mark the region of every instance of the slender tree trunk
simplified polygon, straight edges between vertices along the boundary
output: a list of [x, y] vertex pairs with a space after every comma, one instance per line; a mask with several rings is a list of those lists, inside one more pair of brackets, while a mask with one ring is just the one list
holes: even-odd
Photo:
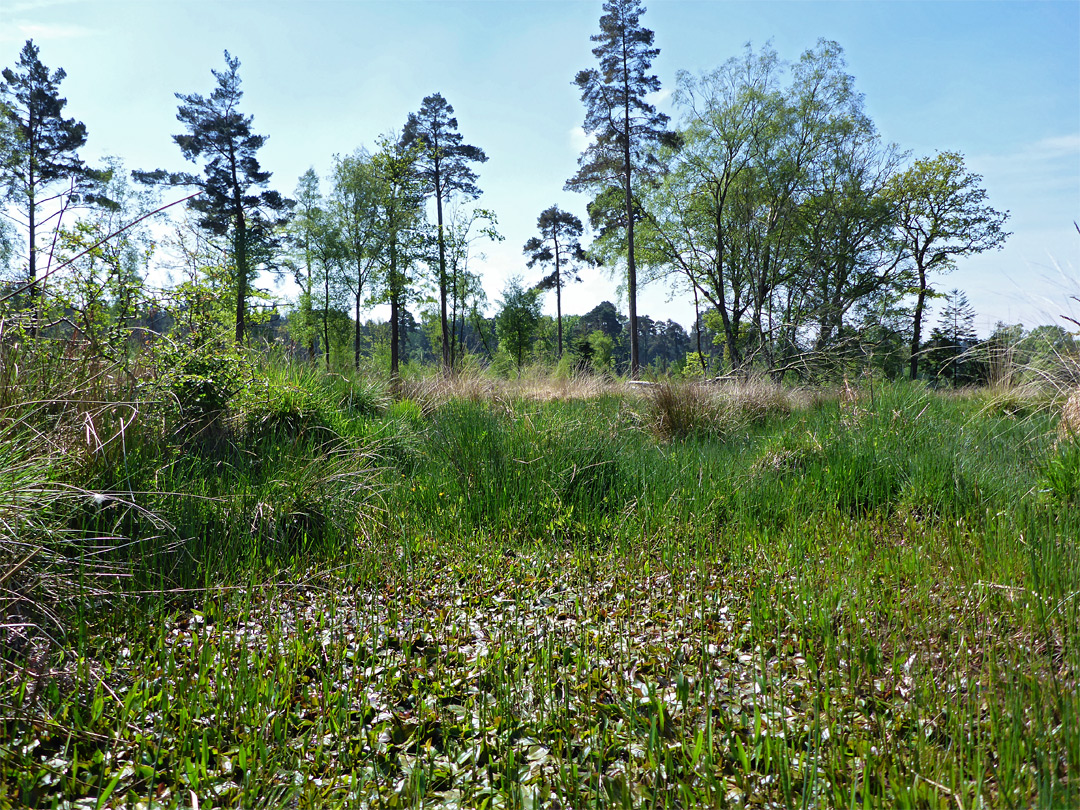
[[637, 285], [634, 242], [634, 222], [631, 183], [631, 153], [629, 139], [630, 133], [629, 110], [629, 97], [627, 93], [626, 114], [626, 135], [624, 145], [625, 175], [625, 199], [627, 215], [627, 254], [628, 258], [627, 271], [627, 286], [630, 336], [630, 379], [636, 379], [639, 372], [639, 357], [637, 299]]
[[742, 364], [742, 359], [738, 347], [737, 328], [733, 323], [727, 308], [723, 266], [724, 257], [723, 246], [723, 231], [722, 208], [717, 198], [717, 210], [715, 220], [717, 247], [716, 273], [717, 285], [716, 295], [719, 300], [718, 308], [723, 323], [725, 344], [727, 349], [727, 354], [733, 371], [737, 370]]
[[563, 327], [561, 309], [561, 280], [559, 246], [556, 230], [553, 226], [553, 237], [555, 265], [555, 272], [557, 307], [557, 329], [558, 357], [561, 360], [563, 353]]
[[308, 333], [308, 358], [310, 362], [314, 362], [315, 358], [315, 342], [314, 333], [312, 328], [313, 312], [311, 303], [313, 287], [312, 274], [310, 255], [306, 257], [307, 277], [307, 297], [305, 307], [305, 327]]
[[391, 329], [391, 382], [396, 383], [399, 372], [399, 333], [400, 311], [400, 290], [397, 275], [397, 258], [396, 244], [392, 241], [390, 247], [390, 266], [389, 270], [390, 288], [390, 301], [391, 311], [390, 315]]
[[30, 178], [30, 186], [28, 214], [29, 240], [29, 265], [28, 267], [30, 288], [29, 286], [30, 302], [34, 301], [38, 294], [36, 279], [36, 202], [33, 190], [33, 177], [31, 173]]
[[440, 177], [436, 168], [436, 179], [437, 229], [439, 257], [439, 273], [440, 309], [442, 344], [442, 362], [445, 370], [452, 367], [452, 358], [450, 350], [450, 333], [448, 321], [447, 302], [447, 286], [444, 227]]
[[237, 276], [236, 326], [235, 342], [238, 346], [243, 344], [245, 332], [245, 318], [248, 275], [246, 223], [242, 200], [242, 194], [237, 174], [236, 157], [230, 144], [230, 161], [234, 214], [234, 225], [235, 235], [234, 253], [235, 269]]
[[245, 322], [248, 273], [246, 227], [246, 223], [243, 209], [238, 206], [235, 212], [235, 259], [237, 280], [236, 322], [235, 341], [237, 345], [243, 345], [245, 334]]
[[698, 290], [696, 283], [691, 282], [694, 296], [695, 314], [695, 324], [697, 351], [703, 374], [707, 374], [707, 365], [703, 350], [701, 338], [701, 317], [699, 305]]
[[634, 222], [631, 181], [632, 175], [631, 152], [630, 81], [626, 35], [624, 30], [622, 45], [622, 66], [624, 89], [624, 132], [623, 153], [624, 159], [625, 201], [627, 216], [627, 285], [630, 338], [630, 379], [636, 379], [639, 371], [639, 355], [637, 309], [637, 286], [634, 239]]
[[358, 285], [355, 301], [354, 355], [354, 369], [358, 372], [360, 363], [360, 346], [361, 338], [360, 315], [360, 289]]
[[[36, 153], [37, 145], [35, 135], [36, 128], [34, 114], [34, 106], [31, 102], [28, 106], [28, 126], [29, 138], [27, 154], [28, 158], [27, 181], [29, 242], [28, 268], [29, 274], [29, 304], [32, 310], [36, 310], [35, 304], [39, 296], [39, 291], [35, 282], [37, 277], [36, 252], [36, 180], [33, 168], [37, 158]], [[33, 334], [36, 338], [38, 320], [36, 313], [33, 322]]]
[[330, 372], [330, 347], [328, 321], [329, 309], [329, 268], [324, 264], [323, 268], [324, 276], [324, 301], [322, 322], [323, 322], [324, 355], [326, 371]]
[[920, 263], [918, 268], [919, 276], [919, 290], [913, 318], [913, 327], [909, 365], [910, 369], [910, 380], [918, 379], [919, 356], [921, 336], [921, 327], [927, 290], [925, 270]]

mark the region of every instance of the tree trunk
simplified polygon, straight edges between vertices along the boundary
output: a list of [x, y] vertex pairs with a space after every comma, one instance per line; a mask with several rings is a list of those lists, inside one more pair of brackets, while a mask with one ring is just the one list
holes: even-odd
[[359, 284], [358, 289], [355, 299], [355, 318], [354, 341], [354, 369], [359, 372], [360, 358], [360, 340], [361, 336], [360, 317], [360, 301]]
[[555, 272], [557, 307], [557, 357], [561, 360], [563, 353], [563, 328], [561, 310], [561, 280], [559, 248], [557, 234], [553, 227], [553, 237], [555, 265]]
[[245, 321], [247, 286], [247, 259], [246, 224], [243, 209], [238, 206], [235, 211], [235, 259], [237, 279], [236, 322], [235, 341], [237, 345], [243, 345], [245, 334]]
[[328, 323], [329, 307], [329, 268], [324, 265], [324, 287], [323, 326], [324, 352], [325, 366], [328, 373], [330, 370], [330, 347]]
[[439, 256], [439, 275], [440, 309], [442, 344], [442, 362], [445, 369], [450, 369], [452, 360], [450, 350], [450, 333], [448, 321], [447, 302], [447, 286], [443, 213], [441, 193], [441, 184], [437, 169], [436, 176], [437, 229]]
[[918, 269], [919, 273], [919, 290], [913, 318], [913, 328], [909, 363], [910, 379], [914, 380], [918, 378], [919, 355], [921, 336], [921, 326], [927, 290], [925, 270], [921, 265]]
[[625, 166], [625, 200], [627, 215], [627, 254], [628, 258], [627, 273], [627, 285], [630, 338], [630, 379], [636, 379], [639, 371], [639, 353], [636, 292], [637, 286], [634, 241], [634, 223], [631, 180], [632, 175], [631, 152], [630, 84], [626, 36], [624, 31], [623, 40], [624, 124], [624, 141], [623, 146]]
[[390, 288], [391, 356], [391, 366], [390, 370], [391, 382], [396, 384], [399, 372], [399, 349], [400, 291], [397, 276], [397, 265], [396, 244], [392, 241], [390, 247], [390, 266], [389, 270]]

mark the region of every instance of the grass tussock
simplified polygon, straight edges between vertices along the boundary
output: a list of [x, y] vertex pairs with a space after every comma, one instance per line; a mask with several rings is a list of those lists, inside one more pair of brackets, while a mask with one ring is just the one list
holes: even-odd
[[651, 429], [658, 438], [664, 441], [688, 438], [723, 438], [749, 426], [758, 425], [817, 405], [816, 398], [805, 391], [785, 387], [762, 379], [715, 382], [663, 382], [650, 387], [647, 398]]
[[610, 376], [588, 372], [562, 374], [550, 369], [538, 367], [527, 367], [520, 376], [509, 378], [494, 377], [481, 368], [470, 367], [450, 373], [439, 373], [416, 377], [403, 377], [397, 384], [397, 399], [415, 401], [426, 414], [451, 401], [469, 401], [474, 402], [524, 400], [538, 401], [559, 400], [583, 400], [625, 392], [625, 385]]

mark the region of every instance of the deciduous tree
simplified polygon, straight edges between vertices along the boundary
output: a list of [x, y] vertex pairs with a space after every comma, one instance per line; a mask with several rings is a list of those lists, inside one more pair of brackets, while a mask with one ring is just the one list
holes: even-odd
[[922, 324], [927, 297], [933, 293], [928, 280], [931, 273], [952, 270], [954, 259], [1001, 247], [1010, 234], [1003, 229], [1009, 214], [995, 210], [987, 202], [988, 193], [982, 186], [981, 176], [967, 170], [962, 155], [956, 152], [942, 152], [932, 158], [917, 159], [910, 168], [893, 178], [890, 187], [898, 213], [898, 232], [911, 260], [916, 302], [913, 317], [909, 371], [912, 380], [918, 377]]
[[309, 168], [300, 176], [295, 191], [295, 204], [288, 230], [288, 240], [295, 249], [302, 267], [296, 268], [295, 279], [301, 290], [299, 312], [296, 319], [300, 323], [294, 323], [290, 318], [290, 331], [307, 344], [308, 359], [313, 361], [315, 357], [315, 342], [316, 332], [312, 308], [313, 292], [313, 244], [322, 202], [319, 177], [313, 168]]
[[503, 291], [500, 311], [496, 317], [496, 332], [501, 346], [513, 359], [520, 375], [526, 357], [532, 346], [541, 314], [538, 291], [534, 288], [525, 289], [519, 276], [509, 280]]
[[379, 203], [382, 189], [370, 155], [365, 150], [358, 150], [351, 155], [335, 156], [333, 172], [333, 189], [328, 203], [332, 225], [338, 232], [343, 252], [344, 268], [342, 282], [351, 296], [354, 313], [354, 367], [359, 370], [361, 335], [360, 313], [363, 294], [371, 292], [372, 275], [381, 258], [386, 235], [379, 222]]
[[409, 314], [405, 307], [408, 298], [410, 281], [409, 273], [419, 254], [424, 232], [423, 191], [416, 169], [419, 148], [405, 146], [400, 138], [383, 137], [379, 142], [379, 149], [372, 158], [373, 171], [380, 185], [380, 197], [378, 211], [378, 226], [383, 234], [382, 265], [384, 272], [382, 281], [383, 293], [390, 306], [391, 338], [391, 379], [396, 381], [399, 371], [402, 322]]

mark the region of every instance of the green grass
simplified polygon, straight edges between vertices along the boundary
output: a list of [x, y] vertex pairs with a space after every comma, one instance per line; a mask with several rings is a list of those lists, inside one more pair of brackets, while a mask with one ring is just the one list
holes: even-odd
[[[4, 422], [3, 453], [22, 460], [0, 479], [5, 554], [22, 542], [50, 556], [50, 568], [25, 567], [0, 588], [28, 595], [23, 640], [0, 642], [0, 806], [696, 807], [1070, 807], [1080, 804], [1080, 714], [1078, 708], [1080, 565], [1075, 445], [1055, 441], [1053, 413], [1038, 407], [1020, 418], [981, 399], [891, 384], [855, 399], [769, 390], [666, 392], [660, 397], [609, 390], [554, 397], [469, 383], [462, 395], [433, 386], [394, 403], [371, 381], [256, 363], [215, 420], [213, 441], [176, 427], [183, 414], [143, 405], [124, 452], [104, 450], [52, 458], [15, 449], [42, 413]], [[81, 491], [107, 497], [63, 503], [51, 496], [79, 479]], [[28, 497], [43, 508], [32, 528], [11, 522]], [[73, 424], [88, 407], [71, 399], [66, 411]], [[33, 489], [44, 474], [54, 487]]]

